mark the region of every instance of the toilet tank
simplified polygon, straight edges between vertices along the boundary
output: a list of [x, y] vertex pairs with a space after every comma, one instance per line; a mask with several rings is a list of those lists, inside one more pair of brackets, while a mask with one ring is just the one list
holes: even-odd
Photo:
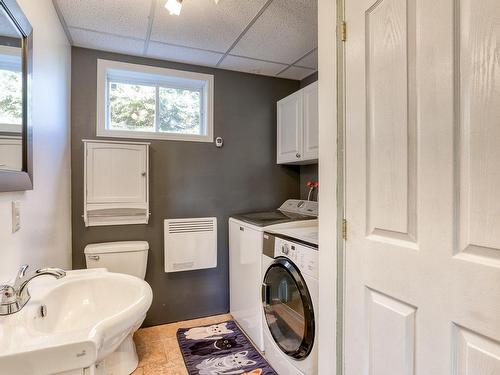
[[87, 268], [106, 268], [111, 272], [122, 273], [132, 275], [143, 279], [145, 278], [149, 245], [147, 241], [125, 241], [123, 242], [114, 242], [90, 244], [86, 246], [84, 251], [86, 259]]

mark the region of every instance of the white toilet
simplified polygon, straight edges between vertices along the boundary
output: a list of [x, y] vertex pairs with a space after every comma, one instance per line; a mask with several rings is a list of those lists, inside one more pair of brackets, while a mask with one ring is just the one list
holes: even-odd
[[84, 251], [86, 259], [87, 268], [107, 268], [109, 272], [123, 273], [135, 276], [144, 279], [146, 272], [149, 244], [145, 241], [124, 241], [122, 242], [114, 242], [90, 244], [86, 246]]
[[[145, 241], [124, 241], [122, 242], [114, 242], [90, 244], [86, 246], [84, 251], [86, 259], [87, 268], [106, 268], [109, 272], [122, 273], [132, 275], [144, 279], [146, 273], [149, 244]], [[95, 375], [122, 375], [131, 374], [136, 368], [138, 364], [138, 358], [136, 349], [133, 339], [133, 334], [127, 336], [117, 349], [98, 364], [94, 370]], [[137, 330], [145, 319], [145, 315], [138, 322], [137, 326], [133, 331]]]

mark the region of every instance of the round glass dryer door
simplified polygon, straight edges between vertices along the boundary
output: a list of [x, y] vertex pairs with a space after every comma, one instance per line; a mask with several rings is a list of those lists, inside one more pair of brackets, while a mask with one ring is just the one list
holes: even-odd
[[305, 359], [312, 349], [314, 341], [315, 329], [314, 314], [312, 301], [304, 279], [293, 263], [285, 258], [277, 258], [267, 270], [262, 287], [262, 299], [266, 322], [275, 341], [281, 350], [288, 355], [296, 359]]

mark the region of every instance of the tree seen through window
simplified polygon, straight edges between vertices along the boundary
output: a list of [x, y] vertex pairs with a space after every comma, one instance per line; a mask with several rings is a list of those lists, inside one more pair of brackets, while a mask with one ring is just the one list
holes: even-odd
[[[198, 90], [134, 84], [128, 83], [110, 82], [109, 98], [110, 104], [109, 110], [110, 120], [110, 129], [119, 130], [127, 130], [149, 132], [157, 131], [170, 133], [193, 134], [201, 134], [200, 120], [201, 92]], [[159, 98], [158, 113], [156, 113], [157, 101]]]

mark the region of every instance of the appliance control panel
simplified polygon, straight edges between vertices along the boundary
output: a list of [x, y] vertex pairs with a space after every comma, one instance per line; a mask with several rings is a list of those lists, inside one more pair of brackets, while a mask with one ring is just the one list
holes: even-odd
[[318, 257], [319, 253], [317, 250], [301, 244], [296, 243], [292, 241], [277, 237], [275, 237], [275, 248], [274, 257], [285, 257], [291, 260], [295, 264], [302, 274], [304, 274], [316, 279], [318, 278]]
[[280, 211], [316, 217], [318, 216], [318, 202], [314, 201], [302, 200], [293, 199], [289, 199], [283, 203], [279, 208]]

